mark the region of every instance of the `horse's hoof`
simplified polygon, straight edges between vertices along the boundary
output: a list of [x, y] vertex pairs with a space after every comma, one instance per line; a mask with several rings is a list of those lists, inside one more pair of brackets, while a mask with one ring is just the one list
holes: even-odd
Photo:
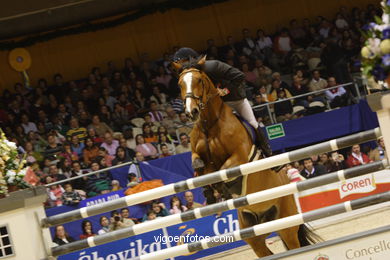
[[205, 164], [204, 163], [201, 159], [198, 158], [194, 160], [192, 164], [193, 169], [199, 174], [203, 173], [205, 168]]

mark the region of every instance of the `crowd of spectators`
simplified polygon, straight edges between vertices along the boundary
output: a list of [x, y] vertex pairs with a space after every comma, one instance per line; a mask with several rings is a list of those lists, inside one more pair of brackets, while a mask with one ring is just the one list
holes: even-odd
[[[137, 66], [130, 57], [124, 60], [124, 66], [120, 68], [110, 61], [104, 71], [98, 67], [92, 68], [86, 79], [65, 81], [61, 74], [54, 75], [52, 84], [42, 77], [35, 86], [27, 86], [19, 83], [15, 84], [13, 92], [5, 90], [1, 97], [0, 120], [2, 128], [10, 140], [16, 143], [21, 154], [26, 154], [26, 160], [40, 178], [42, 185], [76, 176], [83, 176], [64, 185], [53, 185], [48, 188], [49, 199], [46, 206], [76, 205], [83, 199], [121, 189], [117, 180], [113, 180], [110, 171], [103, 171], [95, 175], [84, 176], [86, 172], [95, 171], [134, 160], [141, 161], [156, 159], [190, 151], [189, 135], [191, 124], [183, 111], [183, 106], [178, 85], [178, 76], [171, 66], [171, 56], [179, 48], [174, 46], [170, 52], [164, 53], [162, 58], [152, 62], [147, 54], [143, 54]], [[207, 54], [207, 59], [218, 59], [244, 71], [249, 100], [255, 105], [254, 113], [261, 124], [270, 124], [267, 108], [255, 106], [278, 100], [282, 101], [271, 107], [278, 122], [300, 117], [306, 112], [310, 112], [312, 103], [329, 103], [330, 107], [338, 107], [350, 104], [355, 93], [351, 89], [336, 86], [351, 81], [351, 72], [360, 70], [353, 65], [359, 58], [360, 48], [364, 41], [361, 31], [363, 25], [373, 21], [375, 15], [380, 16], [381, 9], [369, 4], [366, 10], [355, 8], [349, 11], [342, 6], [332, 21], [318, 15], [315, 19], [291, 20], [288, 27], [269, 35], [259, 28], [254, 36], [247, 28], [242, 30], [242, 39], [236, 40], [229, 35], [224, 46], [216, 46], [214, 39], [208, 39], [206, 48], [202, 53]], [[326, 154], [308, 159], [289, 168], [299, 170], [301, 177], [308, 178], [339, 169], [377, 159], [383, 156], [384, 146], [373, 158], [358, 154], [357, 147], [346, 161], [341, 154]], [[189, 209], [194, 205], [184, 205], [174, 200], [169, 211], [161, 204], [153, 206], [144, 221], [166, 213]], [[114, 222], [118, 212], [110, 218], [102, 219], [102, 231], [111, 230]], [[141, 180], [139, 174], [129, 174], [129, 186], [133, 186]], [[292, 101], [286, 98], [324, 89], [324, 92], [305, 96]], [[58, 239], [69, 241], [63, 228], [57, 228]], [[86, 222], [83, 227], [85, 237], [91, 235], [92, 227]], [[294, 106], [304, 107], [299, 113], [294, 112]], [[282, 80], [285, 74], [290, 74], [290, 80]]]
[[[154, 219], [195, 209], [204, 206], [201, 204], [194, 201], [194, 197], [192, 191], [188, 191], [184, 193], [185, 204], [183, 204], [180, 198], [176, 196], [172, 196], [170, 200], [170, 208], [168, 209], [165, 204], [158, 201], [153, 201], [150, 206], [150, 208], [142, 218], [138, 219], [130, 217], [130, 212], [128, 208], [123, 208], [118, 211], [114, 210], [110, 212], [110, 217], [106, 216], [101, 216], [99, 220], [100, 228], [94, 227], [91, 221], [87, 219], [82, 221], [81, 226], [81, 234], [78, 239], [85, 239], [92, 236], [99, 235], [132, 226], [138, 223], [154, 220]], [[56, 245], [63, 245], [75, 241], [75, 239], [66, 232], [64, 226], [60, 225], [54, 228], [53, 241]]]

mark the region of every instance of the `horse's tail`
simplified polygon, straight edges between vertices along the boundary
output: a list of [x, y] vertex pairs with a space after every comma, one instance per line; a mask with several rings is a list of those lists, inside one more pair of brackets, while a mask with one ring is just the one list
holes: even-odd
[[298, 235], [298, 236], [301, 247], [306, 246], [320, 242], [324, 241], [323, 240], [320, 236], [313, 231], [311, 227], [310, 228], [306, 225], [308, 224], [302, 224], [299, 226]]

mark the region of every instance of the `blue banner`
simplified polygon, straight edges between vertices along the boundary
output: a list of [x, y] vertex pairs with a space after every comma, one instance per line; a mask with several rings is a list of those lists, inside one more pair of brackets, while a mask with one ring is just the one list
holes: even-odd
[[[80, 251], [61, 256], [57, 259], [62, 260], [107, 260], [118, 259], [124, 260], [160, 250], [178, 245], [176, 241], [195, 242], [202, 238], [211, 237], [234, 231], [239, 228], [236, 210], [224, 212], [219, 218], [216, 215], [210, 216], [165, 228], [128, 238]], [[245, 244], [243, 241], [239, 241], [194, 253], [189, 255], [177, 257], [173, 259], [196, 259], [241, 246]]]

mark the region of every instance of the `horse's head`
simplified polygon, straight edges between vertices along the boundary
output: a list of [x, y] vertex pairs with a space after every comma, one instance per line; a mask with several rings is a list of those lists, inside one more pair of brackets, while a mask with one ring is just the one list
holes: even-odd
[[191, 60], [184, 63], [180, 63], [174, 62], [173, 65], [175, 66], [176, 70], [180, 72], [179, 81], [178, 83], [181, 89], [181, 95], [184, 102], [185, 108], [185, 112], [187, 115], [193, 122], [198, 120], [200, 116], [201, 110], [203, 110], [206, 104], [207, 104], [209, 91], [208, 86], [211, 82], [207, 78], [206, 74], [202, 72], [202, 68], [206, 60], [206, 56], [204, 56], [198, 60]]

